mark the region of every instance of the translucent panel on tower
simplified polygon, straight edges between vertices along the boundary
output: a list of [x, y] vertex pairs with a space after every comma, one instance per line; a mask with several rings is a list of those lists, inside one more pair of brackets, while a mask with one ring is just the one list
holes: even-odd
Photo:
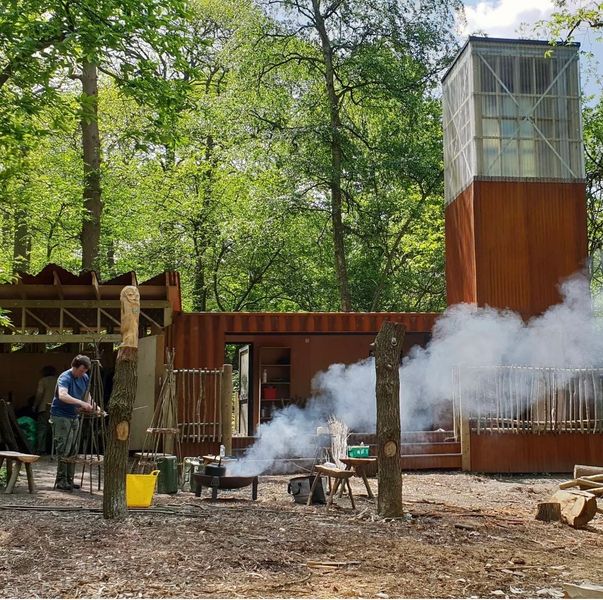
[[[475, 148], [474, 139], [475, 135], [474, 126], [472, 87], [472, 68], [470, 60], [470, 53], [460, 57], [443, 90], [444, 156], [445, 164], [449, 166], [445, 171], [445, 188], [455, 195], [468, 186], [475, 174]], [[491, 109], [496, 113], [496, 106]]]
[[480, 38], [472, 37], [444, 79], [443, 88], [446, 199], [449, 203], [475, 178], [487, 178], [581, 180], [584, 176], [579, 94], [578, 49], [576, 45], [554, 47], [542, 42]]

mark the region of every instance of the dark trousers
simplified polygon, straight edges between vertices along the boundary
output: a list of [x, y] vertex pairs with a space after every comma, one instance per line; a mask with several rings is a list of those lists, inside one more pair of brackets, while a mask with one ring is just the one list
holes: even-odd
[[75, 471], [75, 463], [63, 460], [77, 456], [78, 448], [80, 421], [79, 417], [73, 419], [62, 417], [52, 416], [51, 418], [55, 453], [58, 462], [57, 467], [56, 485], [72, 485]]

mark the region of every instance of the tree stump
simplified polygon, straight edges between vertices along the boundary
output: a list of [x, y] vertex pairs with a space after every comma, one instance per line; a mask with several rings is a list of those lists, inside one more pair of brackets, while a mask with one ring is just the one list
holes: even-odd
[[561, 506], [559, 502], [543, 502], [538, 504], [536, 517], [536, 520], [540, 520], [545, 522], [560, 521], [561, 519]]
[[376, 392], [377, 415], [378, 465], [378, 514], [383, 517], [399, 517], [403, 515], [402, 498], [402, 483], [400, 461], [400, 448], [401, 428], [400, 421], [399, 372], [400, 360], [406, 328], [401, 324], [384, 320], [375, 342]]
[[109, 424], [104, 463], [105, 481], [103, 496], [103, 516], [107, 519], [124, 518], [127, 514], [126, 491], [125, 487], [127, 468], [130, 424], [137, 387], [137, 337], [140, 306], [140, 294], [135, 286], [127, 286], [122, 290], [120, 297], [122, 305], [121, 318], [122, 343], [117, 354], [113, 389], [109, 406]]

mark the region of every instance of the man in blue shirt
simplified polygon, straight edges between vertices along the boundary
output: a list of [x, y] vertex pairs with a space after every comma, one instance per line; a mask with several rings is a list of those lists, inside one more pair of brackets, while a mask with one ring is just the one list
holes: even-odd
[[53, 431], [54, 445], [58, 463], [55, 485], [57, 489], [68, 491], [79, 488], [79, 485], [74, 483], [75, 463], [63, 460], [77, 455], [80, 423], [79, 412], [90, 412], [94, 410], [94, 403], [91, 398], [85, 398], [88, 387], [89, 377], [87, 373], [91, 367], [90, 358], [84, 355], [78, 355], [72, 361], [71, 368], [61, 374], [58, 378], [50, 412]]

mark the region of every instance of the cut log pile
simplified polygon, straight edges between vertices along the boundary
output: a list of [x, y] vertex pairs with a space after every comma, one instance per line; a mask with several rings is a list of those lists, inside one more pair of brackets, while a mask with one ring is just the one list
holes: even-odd
[[582, 528], [599, 513], [603, 513], [603, 509], [597, 507], [597, 498], [603, 498], [603, 467], [579, 465], [575, 465], [573, 479], [559, 485], [559, 489], [547, 502], [539, 503], [536, 518], [543, 521], [561, 521], [575, 528]]

